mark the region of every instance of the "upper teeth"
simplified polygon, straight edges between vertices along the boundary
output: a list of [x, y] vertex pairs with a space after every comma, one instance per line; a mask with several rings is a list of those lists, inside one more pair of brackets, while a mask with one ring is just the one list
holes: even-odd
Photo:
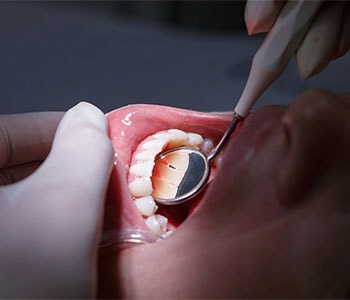
[[167, 231], [167, 218], [161, 215], [155, 213], [158, 208], [152, 196], [153, 190], [152, 180], [151, 180], [155, 157], [161, 152], [170, 149], [183, 146], [200, 149], [205, 153], [209, 153], [213, 147], [213, 143], [209, 140], [203, 140], [201, 135], [194, 133], [187, 133], [181, 130], [175, 129], [171, 129], [158, 132], [148, 137], [139, 144], [132, 158], [131, 165], [129, 171], [129, 189], [131, 194], [134, 198], [136, 207], [145, 218], [146, 216], [145, 222], [152, 231], [160, 235], [163, 234]]
[[214, 148], [213, 141], [209, 139], [205, 139], [202, 144], [200, 149], [203, 154], [204, 152], [204, 154], [208, 155], [213, 148], [213, 146]]

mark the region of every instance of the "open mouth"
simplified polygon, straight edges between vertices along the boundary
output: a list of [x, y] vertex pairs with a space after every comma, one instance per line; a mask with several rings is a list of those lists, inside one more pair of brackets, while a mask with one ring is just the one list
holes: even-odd
[[[115, 166], [112, 173], [107, 200], [107, 204], [105, 220], [105, 231], [117, 228], [121, 231], [128, 229], [139, 229], [153, 234], [158, 237], [163, 238], [175, 231], [177, 227], [181, 225], [201, 203], [205, 190], [186, 203], [174, 206], [166, 206], [156, 203], [153, 196], [157, 193], [157, 185], [155, 176], [154, 159], [160, 152], [181, 146], [186, 146], [195, 148], [207, 155], [220, 139], [231, 121], [233, 114], [221, 113], [203, 113], [161, 106], [149, 105], [132, 105], [118, 109], [107, 114], [110, 130], [110, 136], [115, 152]], [[212, 179], [219, 164], [220, 158], [212, 163]]]

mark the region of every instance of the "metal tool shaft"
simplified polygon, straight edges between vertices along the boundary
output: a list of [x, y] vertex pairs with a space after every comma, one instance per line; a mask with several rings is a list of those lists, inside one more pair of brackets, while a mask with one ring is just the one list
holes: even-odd
[[240, 121], [241, 121], [241, 118], [237, 115], [235, 115], [229, 127], [226, 131], [221, 139], [217, 145], [209, 154], [207, 158], [210, 162], [213, 158], [217, 157], [216, 156], [222, 149], [225, 145], [227, 141], [228, 140]]

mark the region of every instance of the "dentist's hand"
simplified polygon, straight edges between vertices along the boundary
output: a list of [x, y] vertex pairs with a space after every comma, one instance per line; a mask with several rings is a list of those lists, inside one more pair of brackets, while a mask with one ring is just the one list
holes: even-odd
[[[324, 69], [332, 59], [338, 58], [346, 54], [350, 47], [350, 3], [347, 1], [323, 1], [321, 5], [297, 51], [296, 56], [300, 75], [304, 79], [308, 78], [318, 73]], [[282, 1], [266, 0], [262, 1], [258, 0], [248, 0], [245, 11], [245, 21], [249, 35], [264, 32], [269, 32], [273, 27], [276, 19], [283, 14], [283, 7], [287, 1]]]
[[[107, 123], [102, 112], [90, 104], [82, 103], [69, 110], [62, 118], [62, 113], [38, 113], [19, 115], [0, 116], [0, 180], [2, 185], [0, 189], [0, 298], [17, 297], [52, 298], [56, 297], [83, 298], [93, 296], [96, 277], [96, 255], [101, 229], [101, 222], [105, 195], [113, 160], [113, 151], [107, 135]], [[57, 133], [54, 135], [58, 123]]]

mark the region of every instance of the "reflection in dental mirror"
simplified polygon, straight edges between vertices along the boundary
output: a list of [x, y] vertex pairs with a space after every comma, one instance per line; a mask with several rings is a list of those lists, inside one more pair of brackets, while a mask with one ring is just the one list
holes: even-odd
[[201, 191], [207, 182], [209, 178], [211, 166], [210, 165], [211, 161], [222, 149], [241, 119], [235, 115], [229, 127], [215, 148], [211, 151], [207, 157], [198, 150], [186, 147], [178, 147], [159, 154], [155, 159], [155, 163], [153, 168], [152, 177], [153, 192], [152, 195], [155, 201], [161, 204], [168, 205], [173, 205], [186, 202]]
[[207, 181], [210, 174], [210, 164], [206, 156], [199, 151], [191, 148], [183, 147], [182, 147], [169, 150], [156, 157], [152, 177], [153, 191], [152, 195], [158, 203], [172, 205], [181, 203], [185, 201], [196, 194]]

